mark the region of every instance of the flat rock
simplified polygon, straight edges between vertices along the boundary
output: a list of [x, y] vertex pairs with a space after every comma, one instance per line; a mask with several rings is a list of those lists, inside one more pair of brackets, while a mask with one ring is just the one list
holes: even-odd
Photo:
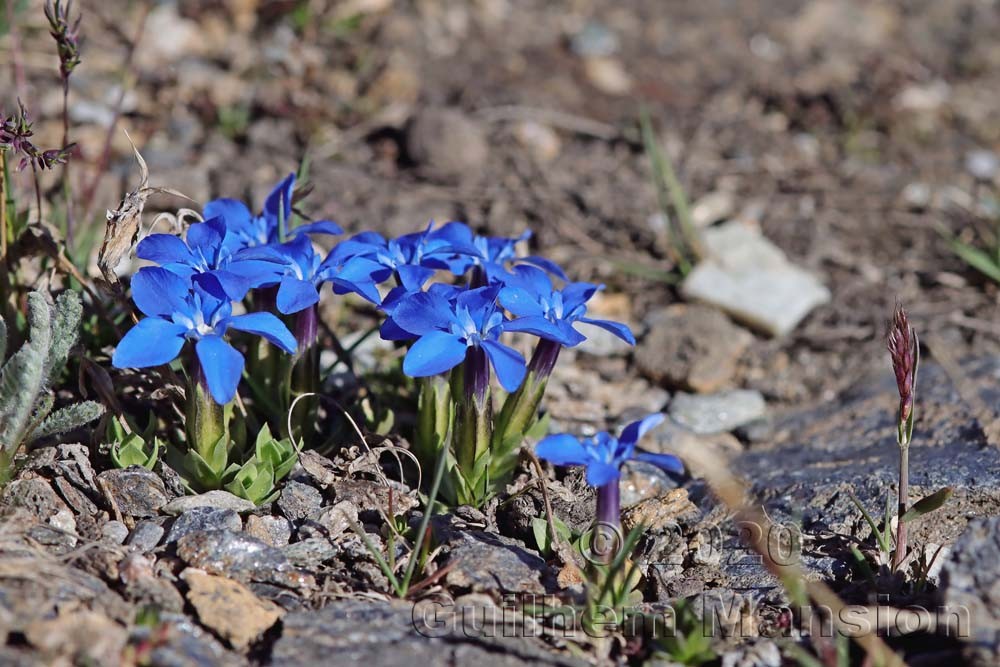
[[954, 544], [942, 573], [941, 586], [945, 612], [950, 614], [953, 609], [957, 615], [967, 611], [967, 627], [955, 626], [954, 631], [968, 643], [963, 652], [970, 664], [986, 667], [1000, 663], [1000, 516], [974, 519]]
[[287, 481], [277, 501], [278, 508], [287, 519], [293, 522], [300, 521], [313, 514], [321, 507], [323, 500], [322, 493], [314, 487], [294, 481]]
[[181, 514], [191, 509], [203, 507], [230, 510], [240, 513], [255, 510], [254, 503], [224, 490], [213, 490], [198, 495], [178, 497], [165, 504], [161, 509], [163, 513], [175, 515]]
[[197, 613], [201, 623], [229, 642], [234, 648], [243, 649], [274, 625], [283, 614], [283, 610], [271, 602], [259, 599], [244, 585], [229, 578], [209, 574], [197, 569], [189, 568], [181, 573], [180, 578], [188, 584], [187, 598]]
[[47, 480], [37, 477], [27, 477], [11, 481], [3, 490], [3, 507], [20, 508], [28, 512], [39, 521], [46, 522], [60, 512], [68, 511], [67, 505], [52, 488]]
[[128, 636], [125, 628], [100, 613], [82, 610], [59, 615], [54, 618], [39, 619], [29, 624], [24, 631], [25, 638], [46, 657], [45, 664], [88, 664], [107, 665], [118, 664]]
[[226, 649], [218, 640], [192, 620], [178, 613], [163, 613], [160, 618], [160, 623], [154, 628], [136, 628], [133, 640], [143, 640], [152, 646], [149, 656], [149, 664], [176, 667], [241, 667], [247, 664], [245, 659]]
[[281, 547], [288, 544], [291, 536], [291, 524], [286, 518], [279, 516], [266, 515], [262, 516], [251, 515], [247, 517], [244, 530], [249, 535], [258, 539], [274, 547]]
[[719, 390], [729, 385], [735, 372], [738, 360], [753, 340], [752, 334], [736, 325], [717, 309], [701, 305], [675, 304], [654, 313], [645, 320], [650, 332], [639, 342], [635, 352], [635, 360], [640, 372], [651, 380], [672, 389], [680, 389], [704, 393]]
[[452, 568], [446, 576], [446, 582], [450, 585], [476, 592], [527, 593], [543, 593], [545, 590], [541, 583], [541, 575], [547, 570], [545, 562], [537, 553], [527, 549], [518, 541], [493, 534], [479, 531], [453, 532], [453, 539], [448, 543], [451, 547], [448, 563]]
[[186, 511], [175, 519], [167, 535], [166, 544], [175, 542], [185, 535], [198, 531], [223, 530], [238, 532], [242, 529], [242, 523], [238, 514], [230, 509], [218, 509], [206, 506], [198, 506]]
[[673, 420], [696, 434], [703, 435], [724, 433], [763, 417], [766, 413], [766, 404], [760, 392], [753, 390], [731, 390], [708, 395], [676, 394], [669, 404], [668, 411]]
[[353, 666], [366, 664], [390, 667], [447, 667], [459, 665], [518, 667], [525, 664], [577, 666], [587, 663], [546, 651], [538, 641], [513, 635], [516, 629], [523, 635], [538, 629], [494, 627], [489, 621], [484, 625], [481, 617], [462, 613], [454, 604], [446, 603], [415, 606], [411, 603], [346, 600], [333, 603], [319, 610], [289, 613], [282, 619], [282, 635], [274, 644], [270, 664], [274, 667]]
[[139, 521], [128, 538], [128, 545], [140, 552], [147, 552], [152, 550], [158, 545], [164, 534], [166, 529], [156, 521]]
[[[771, 442], [759, 443], [732, 461], [732, 468], [751, 481], [756, 492], [766, 500], [769, 515], [801, 522], [808, 531], [848, 532], [864, 525], [848, 494], [854, 494], [872, 510], [884, 506], [886, 493], [892, 492], [897, 481], [898, 452], [895, 421], [898, 402], [895, 383], [887, 362], [886, 368], [830, 402], [775, 417]], [[915, 544], [926, 541], [947, 545], [963, 530], [970, 516], [997, 514], [1000, 507], [1000, 450], [996, 434], [1000, 428], [1000, 390], [996, 379], [1000, 377], [1000, 357], [966, 361], [961, 364], [962, 392], [958, 391], [942, 368], [929, 361], [921, 364], [915, 409], [916, 421], [909, 457], [911, 499], [916, 499], [950, 485], [955, 492], [944, 509], [935, 513], [932, 520], [915, 521], [910, 529]]]
[[189, 533], [177, 541], [177, 555], [188, 565], [211, 573], [230, 577], [246, 583], [252, 582], [269, 583], [290, 588], [311, 588], [315, 582], [311, 576], [296, 570], [281, 551], [247, 535], [226, 530], [212, 530]]
[[98, 486], [113, 512], [135, 517], [148, 517], [155, 516], [160, 508], [168, 502], [169, 498], [163, 482], [158, 475], [141, 466], [131, 466], [125, 469], [115, 469], [104, 471], [97, 476]]
[[688, 274], [681, 287], [682, 294], [689, 299], [706, 303], [721, 309], [739, 321], [772, 336], [786, 336], [813, 308], [830, 301], [830, 292], [814, 275], [788, 261], [783, 252], [760, 234], [758, 230], [739, 221], [733, 221], [704, 231], [702, 235], [707, 257]]

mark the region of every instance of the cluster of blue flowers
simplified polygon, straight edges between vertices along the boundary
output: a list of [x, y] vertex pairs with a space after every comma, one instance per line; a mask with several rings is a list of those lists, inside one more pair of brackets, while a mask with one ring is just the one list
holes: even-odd
[[[264, 311], [232, 316], [233, 303], [243, 302], [250, 291], [271, 290], [271, 299], [247, 299], [248, 304], [271, 304], [284, 316], [314, 308], [324, 283], [339, 294], [354, 293], [380, 307], [387, 317], [380, 331], [385, 340], [414, 340], [404, 359], [403, 371], [415, 378], [443, 373], [462, 363], [471, 351], [484, 354], [502, 386], [510, 393], [519, 388], [529, 368], [523, 356], [500, 339], [507, 332], [530, 333], [554, 350], [579, 344], [585, 337], [572, 326], [578, 322], [601, 326], [632, 345], [635, 340], [625, 324], [586, 317], [586, 303], [602, 286], [568, 281], [560, 267], [542, 257], [518, 257], [514, 248], [531, 233], [516, 238], [480, 237], [458, 221], [389, 240], [374, 232], [362, 232], [340, 242], [324, 258], [314, 250], [311, 234], [337, 235], [343, 231], [331, 221], [319, 221], [290, 228], [295, 174], [284, 179], [269, 195], [260, 214], [254, 215], [242, 201], [217, 199], [204, 206], [204, 221], [190, 225], [184, 239], [170, 234], [152, 234], [139, 243], [136, 255], [159, 266], [142, 268], [133, 279], [133, 299], [145, 317], [120, 341], [112, 362], [117, 367], [150, 367], [170, 362], [180, 354], [185, 342], [191, 339], [212, 399], [221, 404], [234, 399], [245, 358], [225, 340], [229, 328], [259, 335], [291, 355], [296, 352], [297, 339], [276, 315]], [[555, 357], [551, 350], [540, 363], [546, 376]], [[566, 282], [558, 290], [550, 275]]]

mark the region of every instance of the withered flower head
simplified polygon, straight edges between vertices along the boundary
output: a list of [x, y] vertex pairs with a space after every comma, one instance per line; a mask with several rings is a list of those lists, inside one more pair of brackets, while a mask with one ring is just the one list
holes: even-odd
[[917, 367], [919, 359], [918, 339], [916, 332], [910, 325], [905, 311], [901, 305], [897, 304], [892, 319], [889, 323], [886, 342], [890, 356], [900, 398], [899, 418], [901, 423], [906, 423], [910, 418], [913, 406], [915, 390]]

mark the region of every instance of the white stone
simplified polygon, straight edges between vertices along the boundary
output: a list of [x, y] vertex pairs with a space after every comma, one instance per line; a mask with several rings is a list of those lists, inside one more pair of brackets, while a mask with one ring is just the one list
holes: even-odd
[[718, 307], [735, 319], [772, 336], [781, 336], [790, 332], [813, 308], [830, 301], [830, 292], [814, 275], [788, 261], [783, 252], [760, 234], [754, 227], [737, 220], [703, 231], [702, 238], [707, 257], [695, 267], [682, 284], [682, 292], [686, 298]]

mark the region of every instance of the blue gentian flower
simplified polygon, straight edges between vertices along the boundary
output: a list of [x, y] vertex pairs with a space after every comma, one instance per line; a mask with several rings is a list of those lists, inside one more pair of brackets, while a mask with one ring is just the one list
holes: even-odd
[[304, 234], [319, 233], [337, 235], [342, 233], [342, 229], [331, 221], [325, 220], [304, 224], [289, 230], [288, 226], [292, 216], [292, 195], [297, 177], [293, 172], [277, 185], [268, 196], [261, 214], [253, 215], [245, 203], [237, 200], [224, 198], [211, 201], [205, 205], [203, 212], [205, 218], [220, 216], [230, 231], [239, 241], [242, 247], [254, 247], [287, 241]]
[[155, 262], [165, 269], [182, 277], [189, 278], [218, 299], [242, 300], [250, 288], [259, 286], [280, 273], [278, 267], [272, 263], [236, 257], [241, 245], [236, 236], [229, 232], [221, 217], [215, 217], [188, 227], [185, 239], [171, 234], [152, 234], [141, 240], [136, 249], [136, 255], [140, 258]]
[[533, 234], [529, 229], [516, 238], [482, 236], [477, 235], [464, 223], [450, 222], [435, 232], [436, 239], [446, 241], [447, 245], [434, 250], [432, 254], [443, 255], [450, 254], [449, 267], [455, 275], [462, 275], [471, 268], [481, 267], [490, 281], [496, 280], [506, 272], [505, 264], [514, 262], [536, 266], [564, 280], [568, 280], [561, 268], [550, 260], [537, 256], [517, 257], [516, 252], [517, 243], [528, 240]]
[[585, 340], [584, 336], [574, 329], [573, 324], [579, 322], [590, 324], [607, 330], [630, 345], [635, 345], [634, 336], [626, 325], [613, 321], [586, 317], [587, 308], [586, 302], [604, 286], [581, 282], [568, 283], [560, 290], [555, 290], [547, 273], [533, 266], [522, 265], [514, 267], [514, 273], [507, 275], [498, 296], [499, 304], [518, 317], [505, 326], [506, 331], [516, 331], [529, 333], [565, 346], [573, 346]]
[[293, 314], [319, 302], [319, 290], [324, 283], [330, 282], [336, 294], [354, 292], [375, 304], [380, 303], [380, 296], [371, 275], [384, 269], [381, 265], [363, 257], [351, 257], [339, 262], [332, 251], [324, 261], [316, 252], [308, 236], [303, 234], [287, 243], [250, 248], [239, 253], [239, 259], [265, 261], [281, 267], [274, 279], [259, 286], [277, 285], [276, 306], [282, 314]]
[[224, 404], [233, 399], [244, 367], [244, 357], [223, 338], [229, 328], [261, 336], [289, 354], [296, 352], [296, 341], [282, 322], [271, 313], [259, 312], [233, 316], [229, 299], [220, 299], [188, 280], [164, 268], [147, 266], [136, 273], [132, 280], [133, 302], [147, 317], [139, 321], [119, 342], [111, 362], [117, 368], [146, 368], [169, 363], [179, 355], [186, 341], [192, 340], [210, 394], [217, 403]]
[[668, 472], [683, 473], [683, 464], [677, 457], [666, 454], [655, 454], [637, 451], [636, 444], [646, 433], [664, 421], [663, 413], [655, 413], [626, 426], [619, 437], [615, 437], [606, 432], [601, 432], [590, 438], [580, 438], [567, 434], [551, 435], [540, 441], [536, 448], [536, 455], [557, 465], [578, 465], [586, 467], [586, 479], [589, 484], [596, 487], [602, 487], [620, 479], [620, 468], [629, 460], [638, 460], [653, 464]]
[[495, 370], [500, 384], [508, 391], [515, 391], [522, 381], [526, 372], [526, 363], [521, 354], [498, 340], [507, 322], [496, 303], [497, 286], [459, 291], [443, 287], [409, 294], [398, 300], [392, 309], [390, 319], [392, 331], [403, 336], [417, 339], [404, 358], [403, 371], [412, 377], [424, 377], [448, 371], [464, 361], [467, 351], [472, 348], [483, 350]]
[[373, 277], [378, 282], [382, 282], [393, 276], [406, 291], [411, 292], [419, 291], [438, 269], [451, 269], [447, 257], [435, 255], [435, 251], [445, 247], [449, 243], [432, 230], [432, 222], [423, 232], [407, 234], [394, 239], [388, 239], [375, 232], [362, 232], [342, 242], [334, 249], [332, 261], [341, 262], [352, 257], [363, 257], [379, 264], [384, 268]]

